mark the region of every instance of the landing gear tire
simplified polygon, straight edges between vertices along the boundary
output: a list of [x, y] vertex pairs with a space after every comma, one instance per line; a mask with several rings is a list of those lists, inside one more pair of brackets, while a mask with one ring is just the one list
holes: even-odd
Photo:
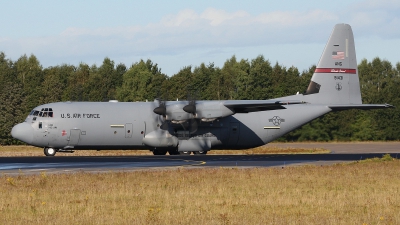
[[206, 155], [208, 151], [194, 151], [193, 153], [196, 155]]
[[189, 151], [178, 151], [177, 149], [175, 150], [170, 150], [168, 151], [169, 155], [189, 155], [192, 153]]
[[184, 152], [179, 152], [180, 155], [189, 155], [192, 153], [189, 151], [182, 151]]
[[153, 154], [156, 155], [166, 155], [167, 151], [168, 150], [161, 150], [155, 149], [154, 151], [153, 149]]
[[44, 148], [44, 154], [47, 156], [55, 156], [55, 155], [57, 151], [56, 149], [52, 148]]

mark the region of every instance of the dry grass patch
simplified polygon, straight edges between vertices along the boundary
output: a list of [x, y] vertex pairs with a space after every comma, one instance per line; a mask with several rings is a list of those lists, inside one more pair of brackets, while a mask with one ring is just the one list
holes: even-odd
[[347, 164], [320, 167], [316, 166], [292, 167], [268, 169], [264, 168], [246, 169], [228, 168], [206, 169], [178, 169], [94, 174], [89, 173], [24, 175], [14, 177], [0, 176], [0, 217], [3, 224], [400, 224], [400, 161], [392, 159], [388, 161]]
[[245, 155], [264, 154], [326, 154], [330, 153], [330, 151], [326, 149], [320, 148], [308, 148], [310, 149], [304, 148], [281, 148], [273, 146], [263, 145], [265, 146], [262, 146], [246, 150], [217, 150], [208, 152], [208, 154], [224, 154], [241, 155]]
[[[265, 154], [323, 154], [330, 153], [330, 151], [325, 149], [319, 148], [308, 149], [300, 148], [280, 148], [267, 145], [247, 150], [213, 150], [208, 152], [208, 154], [219, 155], [223, 155], [227, 154], [234, 155], [242, 155]], [[148, 150], [104, 150], [100, 151], [90, 150], [78, 150], [73, 153], [57, 153], [56, 157], [57, 156], [118, 156], [141, 155], [154, 155]], [[0, 157], [30, 156], [44, 156], [43, 149], [41, 148], [29, 146], [0, 146]]]

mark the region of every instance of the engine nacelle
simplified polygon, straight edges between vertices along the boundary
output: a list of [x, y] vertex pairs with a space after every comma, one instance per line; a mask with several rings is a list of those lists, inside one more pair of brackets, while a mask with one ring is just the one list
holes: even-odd
[[195, 106], [193, 105], [189, 105], [185, 102], [169, 102], [163, 107], [156, 107], [154, 110], [155, 114], [164, 115], [166, 120], [171, 121], [175, 123], [179, 123], [184, 122], [190, 119], [200, 119], [205, 122], [211, 122], [218, 118], [229, 116], [234, 114], [235, 112], [230, 109], [224, 105], [222, 101], [214, 101], [210, 102], [196, 102]]
[[235, 113], [230, 109], [223, 105], [224, 104], [220, 101], [217, 101], [213, 102], [208, 102], [206, 103], [200, 102], [196, 104], [196, 109], [197, 117], [195, 118], [201, 119], [201, 120], [206, 122], [215, 120], [216, 118], [220, 118], [232, 115]]
[[187, 105], [184, 103], [175, 104], [177, 103], [169, 105], [166, 106], [166, 119], [170, 121], [185, 121], [193, 118], [193, 115], [186, 112], [182, 109]]

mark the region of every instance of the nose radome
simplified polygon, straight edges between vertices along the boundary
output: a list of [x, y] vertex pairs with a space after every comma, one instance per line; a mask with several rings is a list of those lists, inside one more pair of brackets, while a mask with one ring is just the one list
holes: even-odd
[[31, 144], [33, 140], [33, 130], [32, 126], [25, 122], [16, 125], [12, 128], [11, 135], [15, 138], [24, 142], [28, 144]]

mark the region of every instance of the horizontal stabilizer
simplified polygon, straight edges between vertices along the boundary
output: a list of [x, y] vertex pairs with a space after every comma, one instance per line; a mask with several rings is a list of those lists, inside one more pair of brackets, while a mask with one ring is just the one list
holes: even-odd
[[394, 106], [389, 104], [359, 104], [355, 105], [334, 105], [328, 106], [330, 108], [334, 111], [339, 111], [351, 109], [359, 109], [363, 110], [378, 109], [390, 108], [394, 108]]
[[285, 109], [284, 105], [300, 104], [304, 104], [305, 102], [297, 100], [287, 100], [283, 101], [271, 100], [228, 100], [223, 103], [223, 105], [229, 108], [235, 112], [236, 113], [246, 113], [251, 112], [264, 111], [280, 109]]

